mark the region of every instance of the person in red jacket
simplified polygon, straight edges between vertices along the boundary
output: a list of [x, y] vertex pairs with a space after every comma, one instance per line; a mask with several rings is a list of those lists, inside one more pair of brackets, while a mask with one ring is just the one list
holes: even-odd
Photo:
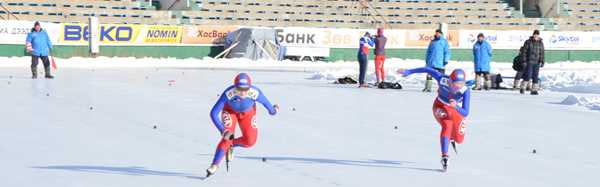
[[377, 34], [374, 40], [375, 44], [375, 48], [374, 52], [375, 56], [375, 70], [377, 78], [377, 84], [381, 83], [385, 81], [385, 72], [384, 68], [385, 54], [385, 47], [387, 40], [387, 39], [383, 34], [383, 28], [378, 28], [377, 33]]

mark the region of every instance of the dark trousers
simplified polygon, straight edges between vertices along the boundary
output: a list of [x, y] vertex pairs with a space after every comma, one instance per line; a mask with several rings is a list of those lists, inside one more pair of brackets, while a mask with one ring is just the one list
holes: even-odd
[[[445, 74], [445, 69], [437, 68], [432, 68], [434, 69], [440, 73], [443, 74]], [[431, 75], [427, 74], [426, 79], [428, 80], [432, 80], [433, 78]]]
[[540, 65], [536, 63], [528, 63], [524, 73], [523, 79], [524, 81], [528, 81], [532, 80], [533, 84], [537, 84], [539, 81], [539, 76], [538, 78], [539, 73]]
[[524, 76], [525, 70], [520, 70], [522, 71], [517, 71], [515, 76], [515, 80], [519, 80], [524, 78]]
[[39, 62], [38, 63], [38, 59], [41, 59], [45, 69], [50, 67], [50, 64], [48, 56], [38, 56], [32, 55], [31, 62], [31, 68], [34, 69], [36, 68]]
[[357, 59], [358, 57], [359, 67], [359, 84], [361, 84], [361, 85], [365, 83], [365, 80], [367, 68], [368, 62], [367, 55], [364, 55], [358, 54]]
[[487, 78], [490, 73], [486, 71], [476, 71], [476, 75], [478, 75], [486, 78], [487, 81]]

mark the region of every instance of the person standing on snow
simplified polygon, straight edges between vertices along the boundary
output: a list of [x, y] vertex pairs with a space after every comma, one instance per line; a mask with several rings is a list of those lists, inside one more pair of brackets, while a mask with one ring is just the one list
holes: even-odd
[[[426, 67], [429, 67], [433, 69], [444, 75], [445, 71], [445, 67], [450, 59], [450, 53], [448, 41], [444, 37], [442, 32], [439, 28], [435, 33], [434, 39], [430, 43], [427, 50], [426, 55]], [[426, 78], [425, 87], [422, 92], [431, 92], [432, 82], [432, 78], [429, 73]]]
[[360, 38], [359, 43], [359, 47], [357, 56], [359, 64], [359, 88], [367, 88], [368, 86], [365, 81], [366, 73], [368, 65], [369, 46], [373, 47], [374, 43], [369, 32], [366, 32], [363, 37]]
[[375, 46], [374, 55], [375, 53], [375, 69], [377, 80], [377, 84], [381, 83], [385, 81], [385, 72], [384, 68], [385, 54], [385, 47], [387, 40], [387, 39], [383, 34], [383, 28], [378, 28], [377, 33], [377, 35], [374, 40]]
[[492, 82], [490, 79], [490, 73], [491, 69], [490, 64], [490, 60], [492, 56], [492, 48], [490, 44], [486, 41], [483, 33], [479, 33], [477, 37], [478, 39], [473, 46], [474, 64], [474, 69], [476, 74], [475, 83], [476, 84], [473, 90], [481, 90], [481, 83], [480, 81], [482, 77], [485, 79], [484, 85], [484, 89], [487, 90], [491, 89]]
[[525, 42], [523, 51], [524, 53], [524, 59], [527, 64], [524, 72], [523, 81], [520, 86], [520, 93], [524, 94], [528, 84], [531, 79], [532, 82], [531, 95], [538, 95], [539, 85], [539, 69], [544, 66], [545, 62], [544, 59], [544, 55], [545, 51], [544, 46], [539, 30], [535, 30], [532, 36]]
[[[513, 60], [513, 70], [517, 71], [516, 72], [513, 85], [513, 90], [519, 90], [521, 81], [523, 79], [526, 66], [527, 63], [525, 62], [524, 51], [525, 46], [521, 46], [518, 54]], [[531, 86], [529, 83], [527, 86], [527, 90], [530, 90]]]
[[461, 144], [464, 140], [465, 132], [465, 126], [464, 119], [469, 115], [470, 105], [470, 90], [466, 85], [466, 75], [464, 71], [460, 69], [456, 69], [448, 76], [441, 73], [438, 70], [428, 67], [405, 70], [401, 69], [397, 71], [405, 77], [415, 73], [426, 73], [436, 80], [439, 86], [438, 91], [438, 95], [432, 107], [433, 114], [436, 120], [441, 126], [440, 141], [442, 158], [441, 162], [445, 172], [446, 168], [447, 169], [449, 156], [448, 151], [450, 142], [455, 147], [455, 143]]
[[[207, 177], [212, 175], [217, 171], [219, 163], [225, 155], [228, 162], [233, 159], [233, 147], [239, 147], [250, 148], [256, 143], [258, 130], [255, 117], [256, 111], [256, 102], [261, 103], [268, 111], [271, 116], [277, 114], [279, 109], [278, 105], [272, 105], [262, 91], [258, 88], [252, 85], [250, 76], [245, 73], [239, 73], [234, 80], [234, 84], [226, 89], [221, 95], [219, 99], [212, 109], [210, 113], [212, 121], [219, 131], [222, 137], [221, 141], [218, 145], [211, 165], [207, 170]], [[238, 123], [242, 133], [241, 137], [235, 138], [233, 134]]]
[[41, 59], [44, 66], [45, 74], [45, 78], [50, 79], [55, 78], [51, 75], [50, 66], [50, 62], [48, 56], [49, 56], [49, 52], [52, 48], [52, 44], [48, 35], [46, 31], [42, 29], [39, 22], [35, 22], [34, 26], [31, 30], [31, 32], [27, 35], [26, 40], [26, 48], [29, 53], [31, 53], [31, 65], [32, 79], [37, 79], [37, 71], [38, 59]]

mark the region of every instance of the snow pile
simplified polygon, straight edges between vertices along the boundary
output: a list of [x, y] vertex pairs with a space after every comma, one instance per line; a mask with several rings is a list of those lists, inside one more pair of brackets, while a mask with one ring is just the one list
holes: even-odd
[[[215, 59], [208, 57], [202, 59], [150, 58], [116, 57], [104, 57], [90, 58], [75, 57], [66, 59], [55, 58], [59, 68], [145, 68], [149, 67], [160, 68], [188, 68], [241, 70], [282, 71], [314, 72], [309, 79], [316, 80], [326, 80], [330, 81], [347, 76], [358, 77], [358, 66], [356, 61], [316, 62], [277, 61], [267, 60], [254, 61], [247, 59]], [[593, 93], [600, 94], [600, 62], [561, 62], [548, 64], [541, 70], [540, 75], [543, 89], [562, 92], [581, 93]], [[396, 73], [396, 69], [422, 67], [424, 64], [423, 60], [390, 58], [386, 60], [386, 80], [392, 82], [399, 82], [403, 84], [423, 84], [425, 76], [419, 75], [404, 77]], [[511, 63], [500, 63], [492, 62], [493, 73], [500, 73], [504, 78], [504, 87], [512, 87], [514, 74]], [[29, 66], [30, 57], [0, 57], [0, 67], [21, 67], [25, 68]], [[449, 71], [456, 68], [461, 68], [468, 72], [467, 79], [474, 79], [473, 63], [468, 61], [451, 61], [447, 67]], [[367, 78], [367, 82], [375, 82], [376, 78], [373, 72], [374, 63], [370, 60]]]
[[552, 73], [543, 73], [541, 76], [542, 84], [544, 88], [554, 91], [566, 92], [581, 93], [593, 93], [600, 94], [600, 71], [596, 70], [582, 70], [578, 71], [564, 71]]
[[[560, 62], [546, 65], [540, 72], [540, 79], [542, 83], [542, 88], [548, 90], [561, 92], [580, 93], [591, 93], [600, 94], [600, 63], [596, 62], [591, 63], [579, 62]], [[395, 72], [399, 68], [413, 68], [423, 66], [423, 62], [416, 60], [410, 60], [390, 59], [386, 64], [386, 81], [395, 82], [399, 82], [403, 84], [423, 84], [425, 76], [414, 75], [407, 77], [403, 77]], [[314, 73], [312, 79], [327, 80], [334, 80], [345, 76], [358, 77], [358, 71], [355, 67], [351, 69], [331, 70], [321, 71]], [[512, 64], [508, 63], [492, 63], [493, 73], [499, 73], [504, 77], [504, 82], [503, 86], [508, 87], [513, 87], [513, 78], [516, 72], [512, 68]], [[467, 79], [474, 79], [473, 66], [471, 62], [454, 61], [449, 63], [447, 67], [448, 72], [453, 69], [460, 68], [468, 72]], [[372, 68], [368, 70], [367, 79], [368, 82], [375, 82], [376, 78]]]
[[591, 110], [596, 110], [600, 111], [600, 97], [581, 97], [573, 95], [570, 95], [562, 101], [561, 104], [566, 105], [571, 105], [582, 106], [587, 108]]

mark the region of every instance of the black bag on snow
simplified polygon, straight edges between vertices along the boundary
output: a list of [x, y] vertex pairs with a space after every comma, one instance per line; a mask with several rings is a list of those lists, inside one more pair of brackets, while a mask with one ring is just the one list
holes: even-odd
[[378, 88], [383, 89], [402, 89], [402, 88], [401, 84], [400, 84], [396, 82], [396, 83], [387, 82], [383, 82], [379, 84], [378, 83]]
[[334, 83], [339, 84], [357, 84], [358, 82], [351, 77], [347, 77], [349, 76], [346, 77], [340, 78]]

